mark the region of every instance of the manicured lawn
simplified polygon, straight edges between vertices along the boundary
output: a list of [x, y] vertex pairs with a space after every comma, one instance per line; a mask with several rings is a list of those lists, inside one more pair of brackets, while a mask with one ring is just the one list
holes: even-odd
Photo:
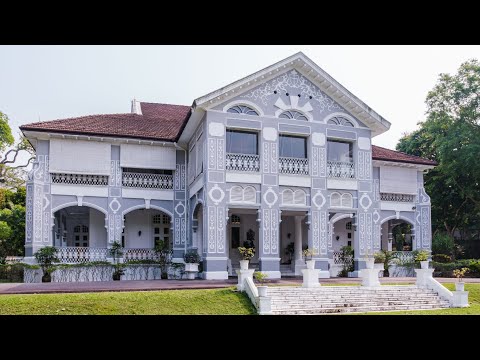
[[[480, 284], [470, 284], [466, 283], [465, 286], [465, 290], [469, 292], [469, 299], [470, 307], [466, 308], [454, 308], [435, 310], [406, 311], [384, 312], [369, 313], [367, 314], [390, 315], [403, 315], [407, 314], [412, 315], [480, 315]], [[453, 283], [449, 284], [443, 284], [450, 290], [454, 290], [455, 287]]]
[[236, 315], [255, 314], [256, 312], [248, 297], [231, 289], [185, 290], [150, 291], [144, 292], [112, 292], [90, 293], [58, 294], [0, 295], [0, 315], [13, 314], [101, 314], [179, 314], [229, 314]]

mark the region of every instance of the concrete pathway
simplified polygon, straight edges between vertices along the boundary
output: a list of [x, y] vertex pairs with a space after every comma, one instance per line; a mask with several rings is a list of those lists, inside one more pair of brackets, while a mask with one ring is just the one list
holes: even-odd
[[[137, 281], [118, 281], [96, 282], [44, 283], [24, 284], [26, 283], [0, 283], [0, 295], [5, 294], [64, 293], [72, 293], [118, 291], [147, 291], [170, 290], [193, 289], [207, 289], [231, 287], [237, 283], [237, 278], [232, 278], [227, 280], [159, 280]], [[357, 278], [332, 278], [328, 279], [320, 279], [320, 284], [360, 284], [361, 279]], [[286, 278], [277, 280], [270, 280], [267, 285], [299, 285], [303, 282], [301, 278]], [[411, 284], [415, 282], [414, 278], [396, 278], [380, 278], [380, 283]], [[452, 283], [457, 280], [453, 278], [435, 278], [442, 283]], [[480, 278], [465, 278], [465, 283], [480, 283]]]

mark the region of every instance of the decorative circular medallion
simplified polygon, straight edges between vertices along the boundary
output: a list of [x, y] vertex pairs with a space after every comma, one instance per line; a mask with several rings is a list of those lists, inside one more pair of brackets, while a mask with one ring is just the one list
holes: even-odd
[[215, 184], [213, 188], [208, 192], [210, 199], [215, 203], [213, 204], [217, 205], [224, 199], [225, 195], [224, 191], [217, 185], [219, 184]]

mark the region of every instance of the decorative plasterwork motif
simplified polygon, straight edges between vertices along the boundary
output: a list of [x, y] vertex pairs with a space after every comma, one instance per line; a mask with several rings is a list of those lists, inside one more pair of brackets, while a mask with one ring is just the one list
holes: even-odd
[[357, 141], [358, 145], [358, 147], [360, 150], [364, 150], [369, 151], [371, 147], [370, 139], [366, 137], [359, 137]]
[[373, 220], [376, 225], [380, 219], [380, 215], [378, 211], [379, 210], [374, 209], [376, 210], [373, 213]]
[[117, 198], [115, 198], [110, 202], [109, 207], [112, 211], [115, 215], [121, 207], [121, 205]]
[[367, 193], [363, 193], [359, 201], [360, 205], [363, 209], [366, 213], [372, 204], [372, 201], [370, 197]]
[[320, 106], [321, 111], [326, 109], [329, 110], [338, 109], [343, 110], [340, 106], [322, 92], [305, 78], [296, 71], [293, 70], [269, 82], [242, 96], [242, 97], [249, 98], [256, 100], [261, 100], [264, 105], [267, 105], [267, 99], [271, 96], [275, 96], [274, 91], [288, 92], [288, 89], [299, 89], [301, 95], [305, 97], [312, 97]]
[[326, 202], [326, 198], [325, 197], [320, 190], [318, 190], [311, 200], [313, 204], [318, 209], [322, 208]]
[[179, 202], [175, 207], [175, 211], [178, 216], [180, 217], [184, 215], [185, 213], [185, 205], [181, 202]]
[[[279, 115], [285, 111], [290, 110], [297, 110], [302, 113], [311, 120], [312, 120], [312, 116], [310, 113], [313, 109], [309, 101], [307, 101], [304, 105], [300, 106], [299, 103], [299, 99], [301, 99], [297, 96], [290, 96], [290, 105], [285, 104], [285, 103], [281, 97], [280, 98], [279, 96], [274, 105], [275, 106], [280, 109], [278, 109], [275, 113], [275, 117], [279, 117]], [[305, 119], [300, 119], [303, 120]]]
[[272, 127], [264, 127], [262, 133], [264, 140], [269, 141], [276, 141], [277, 137], [277, 133], [278, 133], [276, 129]]
[[269, 186], [267, 191], [265, 192], [263, 197], [264, 201], [269, 207], [270, 208], [276, 203], [278, 199], [278, 195], [271, 189], [273, 188]]
[[221, 123], [215, 122], [211, 122], [209, 125], [209, 132], [210, 136], [218, 137], [222, 137], [224, 135], [225, 129], [225, 125]]
[[216, 205], [217, 205], [224, 199], [225, 195], [224, 191], [217, 185], [219, 184], [215, 184], [210, 190], [208, 193], [210, 198], [214, 203]]
[[316, 146], [324, 146], [325, 144], [326, 138], [324, 133], [321, 133], [315, 132], [313, 133], [312, 134], [312, 144]]

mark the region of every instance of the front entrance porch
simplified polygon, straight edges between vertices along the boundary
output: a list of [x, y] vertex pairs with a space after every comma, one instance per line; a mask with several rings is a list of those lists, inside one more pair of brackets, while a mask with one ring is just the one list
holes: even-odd
[[[53, 244], [57, 249], [57, 256], [62, 263], [83, 263], [95, 261], [110, 261], [107, 239], [107, 229], [105, 219], [105, 214], [98, 210], [87, 206], [71, 206], [59, 210], [54, 213]], [[125, 214], [121, 242], [123, 249], [123, 261], [142, 260], [156, 260], [155, 246], [162, 241], [168, 242], [171, 248], [172, 244], [171, 216], [156, 209], [138, 209]]]

